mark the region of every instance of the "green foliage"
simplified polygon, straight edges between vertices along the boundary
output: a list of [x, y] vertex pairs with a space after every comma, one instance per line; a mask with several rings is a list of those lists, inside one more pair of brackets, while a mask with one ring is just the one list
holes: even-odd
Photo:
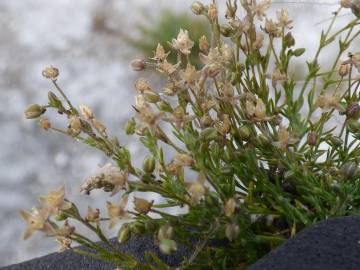
[[[184, 260], [178, 269], [244, 269], [307, 226], [332, 217], [360, 214], [360, 173], [359, 169], [360, 139], [360, 102], [359, 89], [360, 53], [343, 54], [360, 34], [358, 18], [338, 30], [333, 31], [339, 12], [335, 13], [329, 27], [321, 33], [318, 49], [313, 59], [305, 61], [301, 57], [306, 49], [297, 47], [291, 32], [292, 22], [284, 10], [279, 13], [275, 22], [265, 14], [269, 6], [268, 0], [255, 4], [228, 0], [224, 26], [219, 24], [218, 10], [214, 3], [206, 6], [196, 1], [192, 7], [194, 13], [206, 19], [212, 32], [212, 43], [204, 38], [196, 45], [188, 31], [182, 29], [174, 39], [175, 24], [170, 13], [152, 27], [141, 26], [144, 41], [139, 48], [149, 52], [162, 37], [170, 43], [170, 47], [157, 46], [155, 57], [133, 60], [132, 65], [136, 71], [153, 70], [167, 79], [166, 85], [156, 90], [144, 79], [139, 79], [135, 86], [138, 92], [134, 104], [135, 117], [131, 118], [125, 128], [126, 134], [137, 136], [147, 152], [140, 169], [133, 165], [130, 152], [118, 139], [107, 134], [106, 127], [87, 106], [74, 107], [57, 83], [58, 70], [52, 67], [46, 68], [42, 74], [50, 80], [62, 98], [50, 91], [48, 105], [31, 105], [24, 114], [29, 118], [40, 118], [39, 124], [41, 128], [66, 134], [105, 153], [116, 165], [106, 164], [87, 179], [81, 188], [83, 193], [90, 194], [93, 189], [101, 189], [121, 198], [119, 204], [107, 203], [107, 215], [89, 207], [86, 217], [82, 216], [75, 205], [67, 200], [63, 188], [41, 197], [42, 206], [30, 212], [22, 211], [21, 215], [28, 224], [25, 239], [38, 230], [57, 238], [63, 250], [69, 248], [72, 240], [84, 245], [92, 251], [77, 250], [83, 254], [115, 263], [120, 269], [173, 269], [151, 253], [146, 254], [147, 264], [143, 264], [125, 252], [118, 252], [102, 233], [103, 222], [113, 228], [119, 220], [131, 220], [118, 231], [119, 242], [127, 241], [133, 235], [150, 235], [163, 253], [172, 254], [182, 244], [193, 251], [192, 256]], [[128, 198], [136, 192], [154, 192], [164, 200], [160, 203], [135, 197], [133, 203], [135, 210], [128, 210]], [[97, 235], [107, 249], [88, 239], [87, 235], [81, 235], [68, 223], [75, 220]], [[319, 57], [324, 48], [337, 43], [338, 48], [329, 68], [319, 63]], [[55, 110], [68, 121], [65, 129], [53, 127], [49, 119], [45, 118], [46, 109]], [[290, 68], [296, 57], [308, 69], [302, 83], [295, 80]], [[171, 214], [171, 206], [184, 210], [180, 215]], [[337, 117], [343, 119], [340, 126], [333, 120]], [[67, 220], [61, 227], [54, 221]], [[164, 29], [161, 35], [153, 29]], [[164, 151], [175, 153], [171, 158]], [[190, 59], [199, 55], [198, 62]], [[187, 26], [194, 30], [193, 23]]]

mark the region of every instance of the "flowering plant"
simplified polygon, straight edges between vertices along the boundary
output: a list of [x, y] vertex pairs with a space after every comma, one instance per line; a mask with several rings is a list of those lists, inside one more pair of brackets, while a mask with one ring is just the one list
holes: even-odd
[[[358, 166], [360, 149], [360, 122], [359, 90], [360, 53], [349, 53], [349, 47], [360, 34], [359, 1], [343, 0], [327, 29], [321, 33], [319, 46], [314, 58], [306, 62], [307, 71], [304, 81], [299, 82], [294, 79], [293, 59], [301, 56], [306, 49], [296, 47], [291, 31], [293, 23], [285, 9], [278, 11], [275, 21], [267, 15], [271, 0], [227, 0], [225, 22], [221, 23], [217, 5], [214, 0], [208, 6], [196, 1], [191, 10], [197, 15], [206, 17], [212, 29], [211, 39], [203, 35], [199, 41], [201, 68], [197, 69], [189, 59], [195, 45], [188, 31], [181, 29], [177, 37], [169, 42], [172, 51], [166, 51], [160, 43], [152, 57], [132, 61], [132, 68], [137, 71], [153, 69], [166, 79], [166, 83], [156, 90], [142, 77], [136, 82], [135, 115], [125, 126], [126, 134], [136, 134], [148, 152], [141, 169], [134, 166], [129, 150], [115, 137], [109, 135], [105, 126], [94, 114], [88, 106], [75, 107], [58, 84], [59, 70], [50, 66], [43, 71], [43, 76], [50, 80], [60, 96], [49, 91], [47, 105], [30, 105], [24, 113], [28, 119], [39, 119], [40, 128], [62, 133], [104, 152], [113, 162], [101, 167], [81, 185], [81, 193], [90, 195], [94, 189], [101, 189], [118, 198], [118, 203], [107, 202], [107, 214], [89, 207], [86, 215], [82, 215], [76, 205], [66, 198], [64, 186], [40, 198], [41, 206], [21, 213], [28, 224], [24, 237], [28, 239], [36, 230], [55, 237], [63, 250], [70, 248], [73, 241], [90, 248], [74, 250], [83, 254], [112, 262], [120, 269], [172, 269], [155, 254], [148, 252], [142, 261], [125, 252], [117, 250], [102, 231], [104, 225], [114, 229], [120, 220], [128, 221], [118, 230], [118, 239], [122, 244], [133, 235], [151, 235], [162, 253], [171, 254], [182, 244], [194, 253], [175, 269], [244, 269], [307, 226], [331, 217], [358, 214], [360, 207], [360, 175]], [[318, 61], [320, 53], [331, 44], [338, 42], [338, 50], [330, 68], [322, 67]], [[55, 110], [67, 120], [67, 129], [55, 128], [44, 115], [47, 110]], [[340, 10], [350, 8], [355, 16], [349, 23], [333, 31]], [[73, 221], [79, 222], [98, 236], [102, 244], [92, 241], [73, 227]], [[164, 199], [163, 203], [132, 196], [136, 192], [158, 194]], [[183, 211], [176, 215], [166, 211], [174, 206]], [[176, 63], [167, 61], [169, 54], [176, 54]], [[130, 210], [127, 199], [131, 196], [134, 210]], [[335, 117], [342, 120], [340, 128], [334, 123]]]

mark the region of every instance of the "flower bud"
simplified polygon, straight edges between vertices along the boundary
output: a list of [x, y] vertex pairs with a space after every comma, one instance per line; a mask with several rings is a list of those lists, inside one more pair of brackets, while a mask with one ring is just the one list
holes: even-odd
[[136, 127], [136, 122], [134, 118], [132, 118], [126, 123], [125, 127], [125, 131], [127, 135], [131, 135], [135, 133]]
[[144, 60], [140, 59], [136, 59], [131, 62], [131, 68], [135, 71], [143, 71], [146, 67], [146, 62]]
[[133, 222], [130, 226], [130, 228], [131, 232], [137, 234], [137, 235], [141, 235], [146, 231], [145, 226], [145, 224], [141, 222]]
[[307, 138], [307, 144], [311, 146], [316, 146], [317, 142], [317, 136], [316, 132], [309, 132]]
[[329, 139], [331, 145], [334, 146], [339, 146], [343, 144], [343, 141], [340, 137], [336, 136], [331, 136]]
[[345, 175], [347, 179], [351, 179], [355, 177], [359, 172], [359, 168], [357, 163], [350, 161], [348, 161], [341, 166], [340, 171]]
[[159, 109], [163, 112], [167, 112], [172, 113], [173, 111], [172, 107], [171, 106], [168, 102], [162, 100], [158, 103]]
[[154, 171], [156, 163], [155, 158], [152, 156], [148, 156], [144, 159], [143, 164], [143, 170], [147, 173], [152, 173]]
[[24, 112], [27, 119], [32, 119], [40, 117], [41, 115], [45, 113], [46, 109], [44, 107], [37, 104], [33, 104], [29, 106], [28, 106], [26, 110]]
[[117, 238], [120, 243], [124, 243], [128, 241], [130, 239], [131, 235], [131, 231], [128, 224], [124, 224], [120, 229], [118, 233], [118, 237]]
[[177, 245], [175, 241], [170, 239], [163, 239], [160, 243], [159, 247], [161, 252], [168, 255], [172, 253], [173, 252], [177, 251]]
[[216, 129], [212, 127], [208, 127], [210, 128], [206, 128], [200, 133], [200, 137], [201, 139], [209, 141], [214, 140], [217, 138], [218, 138], [218, 133]]
[[347, 107], [346, 112], [346, 114], [347, 118], [351, 118], [358, 119], [359, 117], [360, 109], [360, 105], [357, 103], [352, 103]]
[[245, 140], [249, 140], [251, 136], [251, 132], [248, 126], [244, 125], [245, 126], [240, 127], [239, 132], [240, 139]]
[[51, 67], [47, 67], [42, 71], [42, 75], [46, 78], [54, 80], [58, 77], [59, 73], [59, 70], [57, 68], [50, 66]]
[[61, 106], [62, 104], [58, 97], [51, 91], [49, 91], [48, 94], [49, 105], [57, 108]]
[[55, 220], [58, 221], [63, 221], [67, 219], [68, 217], [63, 211], [59, 211], [55, 217]]
[[196, 15], [200, 15], [205, 11], [205, 7], [204, 6], [201, 2], [197, 1], [195, 2], [191, 5], [191, 9], [194, 14]]
[[360, 124], [357, 120], [351, 119], [347, 121], [346, 120], [346, 125], [349, 131], [353, 133], [358, 133], [360, 130]]
[[160, 97], [159, 94], [153, 91], [146, 90], [145, 92], [144, 90], [144, 98], [147, 102], [152, 103], [158, 103], [156, 102], [160, 101]]
[[138, 212], [145, 215], [150, 211], [152, 206], [154, 202], [155, 201], [152, 201], [150, 202], [144, 199], [135, 197], [134, 200], [134, 209]]
[[48, 118], [44, 117], [41, 117], [38, 124], [40, 128], [46, 131], [50, 129], [51, 128], [51, 124]]
[[225, 234], [229, 241], [231, 242], [235, 240], [239, 234], [239, 226], [237, 224], [231, 223], [233, 224], [228, 224], [226, 225]]
[[339, 68], [339, 75], [342, 77], [347, 76], [349, 72], [349, 66], [346, 64], [341, 64]]

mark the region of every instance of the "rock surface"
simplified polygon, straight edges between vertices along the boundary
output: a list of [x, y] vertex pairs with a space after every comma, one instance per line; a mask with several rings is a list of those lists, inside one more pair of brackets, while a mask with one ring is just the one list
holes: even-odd
[[[355, 216], [332, 219], [315, 225], [302, 231], [298, 235], [251, 266], [248, 270], [356, 270], [360, 269], [360, 216]], [[113, 270], [114, 266], [103, 262], [81, 256], [70, 251], [66, 252], [52, 254], [23, 263], [2, 268], [1, 270], [21, 270], [40, 269], [63, 270], [77, 269], [78, 270]], [[135, 237], [127, 243], [121, 245], [117, 244], [120, 250], [127, 250], [139, 258], [143, 258], [143, 254], [145, 250], [150, 250], [154, 251], [166, 262], [172, 266], [178, 265], [183, 257], [188, 257], [191, 253], [182, 246], [174, 256], [165, 256], [160, 254], [158, 249], [150, 238], [143, 238]]]
[[305, 229], [277, 249], [273, 251], [253, 265], [250, 270], [360, 270], [360, 216], [354, 216], [352, 217], [345, 217], [332, 219], [315, 225]]

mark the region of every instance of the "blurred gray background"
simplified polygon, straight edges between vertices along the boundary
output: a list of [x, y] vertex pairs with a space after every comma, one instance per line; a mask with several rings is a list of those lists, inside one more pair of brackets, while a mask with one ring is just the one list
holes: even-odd
[[[44, 132], [38, 128], [35, 121], [24, 120], [23, 110], [30, 103], [46, 103], [47, 91], [52, 89], [51, 84], [40, 75], [44, 66], [53, 65], [60, 69], [59, 83], [71, 98], [75, 105], [86, 104], [93, 108], [97, 117], [105, 122], [108, 127], [109, 133], [118, 135], [121, 141], [129, 146], [133, 156], [140, 160], [143, 152], [135, 138], [131, 140], [124, 135], [122, 129], [132, 112], [130, 105], [133, 101], [133, 85], [138, 75], [130, 70], [129, 61], [134, 58], [143, 57], [143, 53], [124, 41], [120, 33], [124, 31], [141, 39], [135, 27], [137, 22], [147, 21], [148, 17], [157, 18], [163, 9], [169, 9], [176, 13], [186, 12], [190, 14], [189, 7], [192, 1], [184, 0], [76, 0], [60, 0], [56, 1], [34, 0], [0, 0], [0, 125], [1, 129], [0, 148], [0, 266], [11, 264], [49, 253], [57, 250], [57, 244], [52, 240], [38, 234], [25, 242], [20, 239], [25, 226], [18, 213], [20, 209], [28, 209], [37, 203], [36, 197], [65, 183], [67, 188], [68, 197], [79, 204], [84, 211], [89, 203], [95, 207], [100, 207], [107, 198], [100, 192], [94, 192], [91, 197], [78, 196], [79, 187], [85, 178], [96, 169], [97, 164], [103, 164], [107, 161], [102, 154], [77, 143], [66, 137], [53, 133]], [[338, 6], [298, 4], [278, 4], [273, 5], [272, 10], [286, 6], [295, 22], [294, 35], [297, 41], [297, 47], [314, 47], [317, 43], [320, 29], [326, 27], [326, 23], [316, 24], [322, 20], [328, 18]], [[343, 16], [338, 22], [348, 20], [350, 16]], [[302, 60], [313, 55], [311, 49]], [[324, 58], [331, 56], [332, 52], [324, 53]], [[60, 122], [54, 123], [59, 126], [65, 124]], [[338, 1], [321, 1], [329, 3]]]

